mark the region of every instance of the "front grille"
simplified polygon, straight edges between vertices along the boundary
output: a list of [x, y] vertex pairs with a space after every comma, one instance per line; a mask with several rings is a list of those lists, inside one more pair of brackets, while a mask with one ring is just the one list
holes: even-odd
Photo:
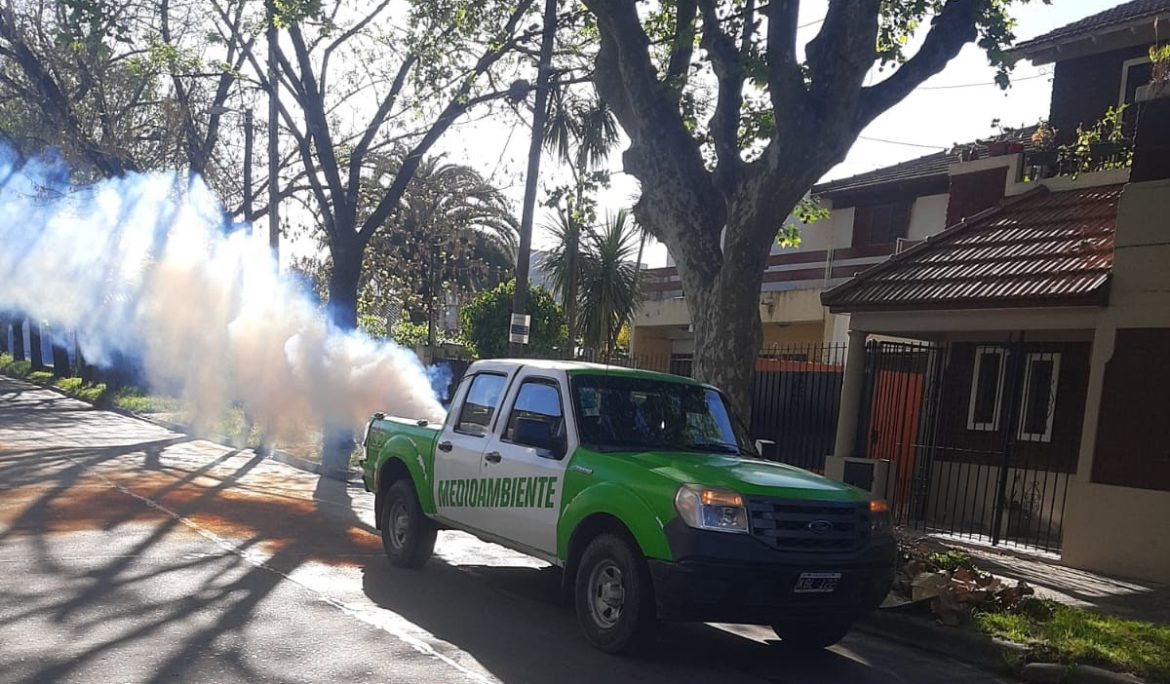
[[858, 547], [868, 532], [867, 507], [857, 503], [843, 503], [809, 502], [769, 499], [749, 499], [748, 508], [752, 535], [776, 549], [807, 552], [846, 552]]

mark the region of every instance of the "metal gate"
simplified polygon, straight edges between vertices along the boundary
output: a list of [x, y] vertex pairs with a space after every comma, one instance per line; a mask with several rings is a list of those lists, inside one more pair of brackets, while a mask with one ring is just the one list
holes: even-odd
[[898, 523], [918, 530], [988, 543], [1059, 552], [1065, 497], [1078, 457], [1088, 375], [1089, 343], [1024, 341], [938, 344], [874, 342], [867, 349], [865, 397], [857, 442], [866, 456], [890, 463], [883, 494], [891, 502]]

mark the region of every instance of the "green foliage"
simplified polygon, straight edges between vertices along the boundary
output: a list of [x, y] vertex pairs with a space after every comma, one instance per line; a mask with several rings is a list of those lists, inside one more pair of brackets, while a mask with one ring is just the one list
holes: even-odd
[[979, 629], [989, 635], [1032, 646], [1037, 650], [1039, 658], [1069, 664], [1088, 664], [1131, 673], [1149, 681], [1170, 681], [1170, 626], [1121, 619], [1048, 601], [1025, 601], [1028, 608], [1009, 613], [980, 613], [975, 616]]
[[[408, 320], [400, 320], [391, 331], [391, 338], [396, 344], [409, 349], [414, 349], [428, 345], [428, 328], [426, 324], [413, 323]], [[453, 344], [460, 345], [465, 343], [460, 337], [440, 328], [436, 330], [436, 345]]]
[[986, 574], [978, 568], [973, 559], [966, 553], [954, 549], [950, 549], [945, 551], [933, 553], [927, 557], [927, 567], [934, 571], [946, 571], [953, 572], [960, 569], [968, 570], [973, 576], [981, 576]]
[[0, 373], [13, 377], [20, 378], [27, 378], [31, 372], [31, 363], [25, 360], [16, 361], [12, 355], [7, 353], [0, 353]]
[[[791, 213], [803, 226], [811, 225], [819, 221], [827, 219], [831, 216], [831, 211], [821, 201], [819, 197], [807, 195], [801, 199]], [[778, 231], [776, 239], [778, 244], [782, 247], [798, 247], [801, 242], [801, 228], [792, 222], [785, 222]]]
[[[901, 0], [883, 0], [879, 20], [877, 51], [879, 62], [882, 66], [903, 64], [907, 60], [906, 48], [915, 32], [930, 25], [932, 18], [937, 17], [947, 4], [948, 0], [915, 0], [908, 2]], [[1010, 86], [1010, 75], [1014, 62], [1008, 54], [1008, 49], [1016, 39], [1014, 32], [1016, 24], [1008, 12], [1013, 0], [984, 0], [977, 4], [975, 16], [976, 43], [987, 55], [989, 64], [996, 69], [995, 83], [1004, 89]], [[1050, 4], [1051, 0], [1041, 0], [1046, 4]], [[1014, 0], [1019, 3], [1029, 0]]]
[[36, 371], [30, 373], [27, 377], [28, 380], [35, 383], [42, 384], [48, 383], [52, 381], [54, 376], [51, 372], [45, 371]]
[[545, 227], [556, 242], [542, 263], [553, 284], [553, 292], [564, 297], [569, 291], [569, 254], [572, 232], [577, 231], [576, 293], [578, 306], [573, 327], [574, 337], [580, 338], [586, 347], [606, 355], [613, 354], [620, 331], [630, 319], [639, 300], [638, 265], [641, 231], [628, 212], [622, 210], [598, 227], [583, 224], [563, 211], [558, 213], [558, 221]]
[[1132, 161], [1132, 150], [1128, 148], [1108, 158], [1098, 158], [1098, 147], [1103, 143], [1114, 145], [1124, 145], [1127, 141], [1127, 136], [1124, 130], [1124, 113], [1129, 105], [1122, 105], [1116, 108], [1109, 107], [1101, 119], [1089, 128], [1078, 126], [1075, 141], [1067, 145], [1059, 146], [1058, 152], [1062, 167], [1074, 175], [1092, 171], [1128, 167]]
[[140, 414], [165, 412], [169, 413], [180, 412], [183, 408], [183, 403], [176, 398], [149, 394], [136, 388], [128, 387], [117, 390], [112, 398], [112, 405], [127, 411]]
[[1170, 43], [1167, 44], [1151, 46], [1148, 52], [1152, 67], [1151, 83], [1161, 83], [1170, 82]]
[[[506, 356], [509, 348], [508, 334], [515, 286], [514, 280], [502, 284], [494, 289], [480, 294], [460, 310], [459, 316], [463, 334], [471, 351], [480, 358], [496, 358]], [[546, 290], [536, 287], [529, 287], [527, 309], [531, 317], [530, 339], [525, 351], [525, 356], [537, 358], [558, 358], [562, 356], [568, 339], [563, 309]]]

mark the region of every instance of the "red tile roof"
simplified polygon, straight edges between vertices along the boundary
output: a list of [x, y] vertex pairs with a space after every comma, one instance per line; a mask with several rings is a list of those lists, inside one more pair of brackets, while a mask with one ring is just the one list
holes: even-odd
[[1042, 187], [974, 216], [858, 275], [853, 279], [822, 294], [822, 302], [836, 312], [883, 310], [921, 310], [1055, 306], [1104, 305], [1113, 259], [1114, 228], [1122, 185], [1054, 192]]
[[1170, 15], [1170, 0], [1133, 0], [1058, 28], [1045, 34], [1017, 44], [1011, 51], [1017, 55], [1026, 56], [1036, 51], [1045, 49], [1066, 41], [1097, 34], [1111, 29], [1122, 28], [1136, 22], [1153, 22], [1155, 18]]

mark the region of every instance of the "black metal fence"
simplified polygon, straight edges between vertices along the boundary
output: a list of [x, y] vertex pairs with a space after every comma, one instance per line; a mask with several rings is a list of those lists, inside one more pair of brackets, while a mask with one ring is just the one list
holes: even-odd
[[[785, 345], [765, 348], [756, 358], [752, 394], [752, 408], [749, 430], [764, 457], [817, 472], [823, 472], [825, 457], [833, 452], [847, 344]], [[688, 376], [693, 374], [692, 354], [642, 354], [606, 359], [611, 364]], [[583, 360], [601, 360], [586, 354]]]
[[1088, 343], [999, 342], [938, 345], [882, 342], [871, 344], [867, 352], [865, 396], [858, 437], [859, 454], [890, 464], [883, 495], [892, 502], [897, 522], [915, 529], [998, 545], [1002, 544], [1058, 552], [1068, 484], [1076, 469], [1088, 375]]

